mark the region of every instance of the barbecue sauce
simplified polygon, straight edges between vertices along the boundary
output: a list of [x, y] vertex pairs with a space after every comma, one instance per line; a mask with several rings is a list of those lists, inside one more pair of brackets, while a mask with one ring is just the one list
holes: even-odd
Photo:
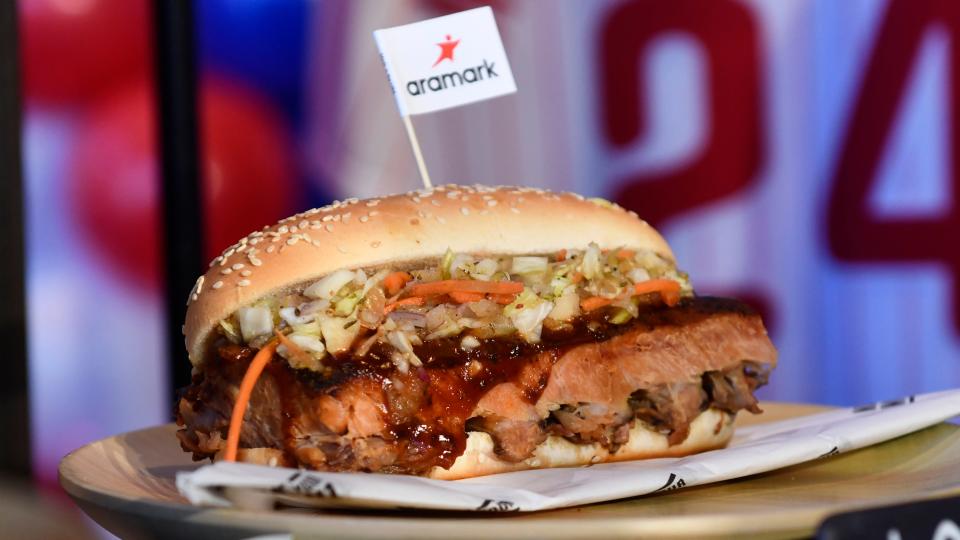
[[[420, 367], [411, 366], [406, 379], [423, 386], [422, 398], [415, 413], [400, 416], [388, 414], [387, 443], [393, 446], [397, 456], [396, 463], [381, 472], [427, 473], [433, 466], [450, 467], [465, 450], [467, 434], [465, 426], [480, 399], [494, 386], [506, 382], [517, 383], [527, 401], [535, 404], [546, 386], [552, 365], [570, 348], [585, 343], [601, 342], [635, 328], [652, 328], [667, 325], [683, 325], [699, 321], [719, 311], [750, 313], [741, 302], [714, 298], [685, 299], [675, 308], [652, 306], [640, 312], [639, 316], [622, 325], [611, 324], [601, 313], [577, 319], [557, 329], [544, 328], [540, 343], [532, 344], [515, 337], [482, 339], [480, 346], [467, 350], [460, 347], [460, 337], [426, 340], [413, 350], [422, 363]], [[283, 412], [284, 453], [288, 460], [298, 463], [294, 453], [297, 435], [291, 421], [301, 415], [305, 396], [312, 398], [328, 392], [335, 392], [337, 387], [357, 378], [370, 378], [385, 388], [399, 375], [390, 358], [394, 348], [377, 342], [364, 357], [349, 356], [324, 360], [330, 371], [323, 374], [303, 369], [293, 370], [283, 358], [276, 355], [267, 372], [276, 378]], [[235, 363], [252, 357], [251, 349], [235, 346], [219, 347], [218, 352], [222, 363]]]

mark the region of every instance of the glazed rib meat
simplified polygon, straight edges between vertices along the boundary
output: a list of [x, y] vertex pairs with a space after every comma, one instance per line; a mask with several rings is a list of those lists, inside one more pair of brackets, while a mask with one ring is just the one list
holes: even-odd
[[[325, 470], [427, 474], [434, 466], [449, 467], [464, 450], [468, 430], [490, 433], [499, 458], [517, 463], [531, 456], [536, 446], [552, 434], [579, 443], [598, 443], [613, 450], [625, 442], [630, 426], [639, 421], [667, 435], [671, 445], [685, 440], [692, 420], [710, 406], [733, 413], [743, 409], [759, 413], [753, 391], [764, 384], [777, 356], [758, 315], [734, 299], [688, 298], [675, 307], [652, 307], [627, 324], [613, 325], [602, 319], [583, 319], [562, 328], [544, 330], [542, 342], [534, 345], [506, 338], [483, 339], [480, 348], [462, 350], [455, 338], [426, 342], [415, 350], [424, 365], [401, 374], [385, 357], [390, 352], [373, 347], [364, 357], [340, 358], [328, 375], [291, 368], [281, 357], [274, 357], [255, 387], [241, 433], [241, 448], [272, 448], [278, 464]], [[235, 391], [255, 350], [220, 341], [183, 394], [176, 410], [181, 445], [198, 459], [214, 457], [223, 448]]]

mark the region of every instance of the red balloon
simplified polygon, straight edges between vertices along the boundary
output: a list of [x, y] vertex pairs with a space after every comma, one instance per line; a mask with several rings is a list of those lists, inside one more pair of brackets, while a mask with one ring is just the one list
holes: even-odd
[[152, 66], [150, 41], [151, 32], [148, 0], [21, 0], [18, 5], [21, 57], [25, 98], [44, 101], [63, 103], [91, 97], [105, 89], [113, 88], [118, 82], [145, 74]]
[[280, 113], [258, 94], [239, 85], [220, 79], [210, 78], [201, 83], [201, 132], [204, 158], [205, 242], [207, 259], [211, 259], [240, 238], [287, 215], [293, 207], [297, 174], [294, 166], [293, 143]]
[[[93, 107], [78, 134], [71, 161], [68, 189], [73, 215], [79, 225], [79, 231], [104, 258], [105, 262], [123, 277], [139, 286], [153, 288], [159, 285], [162, 234], [157, 150], [151, 86], [141, 81], [117, 92]], [[223, 81], [210, 80], [201, 84], [200, 111], [206, 256], [210, 258], [242, 236], [290, 213], [294, 197], [296, 176], [290, 137], [279, 114], [254, 92]]]

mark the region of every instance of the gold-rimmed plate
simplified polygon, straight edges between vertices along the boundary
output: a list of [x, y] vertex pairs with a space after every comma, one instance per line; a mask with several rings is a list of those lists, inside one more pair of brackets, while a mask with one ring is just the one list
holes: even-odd
[[[524, 514], [487, 514], [436, 512], [340, 511], [303, 511], [261, 512], [193, 507], [175, 490], [175, 473], [199, 467], [179, 448], [173, 424], [131, 432], [94, 442], [68, 455], [60, 465], [60, 483], [86, 513], [107, 529], [123, 538], [243, 538], [272, 533], [293, 533], [296, 538], [552, 538], [599, 538], [747, 536], [773, 537], [810, 535], [825, 516], [841, 511], [960, 494], [960, 427], [945, 422], [897, 439], [849, 453], [741, 479], [665, 493], [567, 509]], [[821, 411], [824, 407], [767, 402], [763, 416], [738, 415], [738, 426], [796, 417]]]

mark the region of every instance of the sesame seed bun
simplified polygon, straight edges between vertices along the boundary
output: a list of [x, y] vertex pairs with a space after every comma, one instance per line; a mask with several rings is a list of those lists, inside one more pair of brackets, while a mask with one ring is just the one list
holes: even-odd
[[673, 253], [660, 234], [637, 215], [607, 201], [528, 188], [450, 185], [369, 200], [352, 199], [292, 216], [245, 237], [211, 262], [208, 272], [199, 277], [189, 299], [183, 332], [190, 361], [195, 365], [203, 364], [206, 344], [218, 322], [232, 314], [236, 309], [317, 279], [337, 270], [397, 265], [441, 257], [449, 248], [456, 252], [482, 254], [523, 254], [552, 253], [562, 249], [584, 249], [592, 241], [605, 250], [620, 247], [651, 250], [672, 261]]

